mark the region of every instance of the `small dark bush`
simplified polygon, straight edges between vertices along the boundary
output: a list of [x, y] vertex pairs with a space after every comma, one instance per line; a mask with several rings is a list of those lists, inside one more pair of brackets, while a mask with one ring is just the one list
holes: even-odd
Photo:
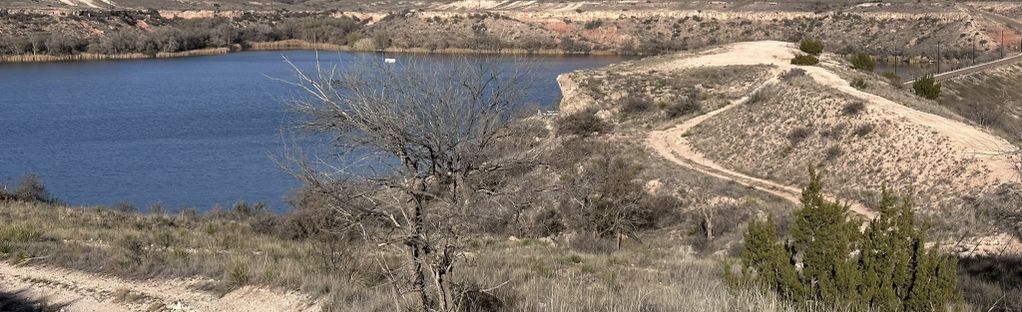
[[601, 27], [603, 23], [602, 20], [591, 20], [593, 21], [589, 21], [584, 24], [584, 29], [589, 30], [595, 29]]
[[454, 284], [455, 299], [455, 303], [459, 312], [473, 312], [496, 311], [501, 311], [505, 308], [504, 303], [501, 299], [487, 292], [477, 285], [471, 284]]
[[865, 104], [861, 101], [853, 101], [844, 105], [841, 112], [845, 115], [857, 115], [865, 109]]
[[558, 133], [563, 134], [572, 134], [584, 137], [588, 137], [594, 133], [603, 133], [610, 129], [611, 126], [595, 115], [596, 111], [595, 109], [590, 109], [588, 110], [580, 111], [561, 118], [558, 124]]
[[664, 111], [668, 118], [674, 118], [697, 112], [701, 110], [702, 108], [697, 98], [687, 98], [674, 103], [668, 105], [664, 107]]
[[835, 145], [830, 147], [825, 151], [826, 160], [828, 161], [832, 161], [836, 159], [844, 153], [839, 145]]
[[940, 84], [936, 83], [932, 75], [927, 75], [920, 78], [913, 82], [913, 88], [916, 94], [925, 98], [930, 99], [935, 99], [940, 96], [941, 88]]
[[6, 184], [0, 191], [0, 201], [7, 200], [13, 200], [29, 202], [54, 202], [40, 179], [37, 175], [29, 174], [22, 177], [19, 185], [12, 193], [6, 192]]
[[804, 127], [799, 127], [794, 129], [789, 133], [787, 137], [791, 145], [798, 145], [806, 139], [812, 134], [812, 130], [808, 128]]
[[748, 104], [752, 104], [766, 102], [771, 99], [769, 94], [763, 92], [763, 90], [758, 90], [760, 91], [753, 92], [749, 95], [749, 99], [744, 103]]
[[533, 227], [533, 231], [536, 236], [541, 237], [554, 236], [559, 234], [566, 229], [559, 212], [555, 209], [547, 209], [537, 215], [534, 220]]
[[572, 250], [582, 253], [593, 254], [600, 254], [609, 255], [616, 249], [616, 245], [613, 240], [596, 237], [580, 233], [569, 241], [569, 245]]
[[651, 106], [651, 104], [648, 100], [641, 97], [635, 96], [631, 96], [621, 99], [622, 106], [621, 107], [621, 112], [625, 114], [635, 114], [645, 112], [649, 110]]
[[799, 68], [792, 68], [781, 75], [781, 80], [789, 80], [798, 77], [804, 76], [807, 72], [803, 69]]
[[868, 86], [864, 79], [862, 78], [854, 78], [850, 85], [857, 89], [862, 90], [867, 88]]
[[129, 214], [137, 213], [139, 211], [138, 210], [134, 203], [133, 203], [129, 201], [122, 201], [116, 205], [115, 210], [122, 213]]
[[824, 46], [822, 42], [817, 40], [809, 39], [803, 39], [800, 43], [800, 50], [806, 53], [813, 55], [818, 55], [823, 52]]
[[863, 137], [870, 134], [874, 129], [875, 126], [872, 124], [864, 124], [858, 127], [857, 127], [853, 133], [854, 135], [859, 137]]
[[853, 55], [850, 61], [854, 69], [866, 71], [873, 71], [876, 64], [874, 59], [870, 55], [863, 53], [858, 53]]
[[819, 60], [815, 56], [809, 55], [797, 55], [791, 60], [791, 64], [795, 65], [806, 66], [811, 65], [815, 65], [819, 63]]
[[633, 226], [638, 230], [650, 230], [660, 228], [672, 223], [679, 221], [677, 211], [683, 206], [682, 202], [677, 198], [669, 195], [647, 195], [643, 200], [639, 208], [635, 213], [636, 215], [634, 219]]

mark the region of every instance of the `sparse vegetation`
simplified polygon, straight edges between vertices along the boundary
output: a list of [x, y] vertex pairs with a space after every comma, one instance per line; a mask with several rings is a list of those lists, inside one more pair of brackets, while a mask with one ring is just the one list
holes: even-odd
[[653, 105], [646, 99], [638, 96], [630, 96], [622, 99], [621, 112], [625, 114], [636, 114], [645, 112], [649, 110]]
[[895, 85], [900, 86], [901, 84], [901, 77], [899, 76], [894, 72], [890, 71], [886, 71], [881, 74], [881, 76], [887, 79], [891, 83]]
[[866, 82], [863, 78], [854, 78], [850, 84], [853, 87], [857, 89], [862, 90], [866, 89], [868, 86]]
[[667, 118], [674, 118], [694, 113], [701, 111], [702, 107], [700, 104], [699, 99], [695, 97], [689, 97], [681, 99], [677, 102], [665, 105], [663, 108], [664, 113], [666, 114]]
[[867, 124], [863, 124], [856, 128], [853, 132], [854, 135], [858, 137], [863, 137], [867, 136], [872, 133], [875, 127], [873, 123], [869, 123]]
[[940, 96], [941, 90], [941, 86], [935, 80], [932, 75], [927, 75], [917, 79], [917, 80], [913, 82], [913, 89], [917, 95], [931, 100], [936, 99]]
[[783, 73], [780, 77], [781, 80], [790, 80], [799, 77], [804, 76], [806, 73], [804, 69], [798, 68], [793, 68]]
[[842, 109], [842, 114], [847, 115], [857, 115], [865, 109], [865, 103], [861, 101], [849, 101]]
[[803, 55], [797, 55], [791, 60], [791, 64], [796, 65], [804, 66], [815, 65], [819, 63], [819, 61], [816, 56], [801, 54]]
[[[43, 202], [55, 202], [56, 200], [51, 197], [39, 177], [33, 174], [28, 174], [21, 177], [20, 182], [17, 187], [9, 187], [6, 184], [0, 183], [0, 202], [7, 201]], [[9, 192], [8, 189], [13, 189], [13, 192]]]
[[791, 145], [798, 145], [803, 141], [809, 138], [813, 133], [811, 129], [804, 127], [799, 127], [794, 129], [788, 134], [787, 138]]
[[569, 134], [583, 137], [587, 137], [594, 134], [605, 133], [611, 128], [611, 125], [604, 121], [596, 115], [596, 109], [589, 109], [577, 112], [562, 117], [558, 120], [557, 127], [559, 134]]

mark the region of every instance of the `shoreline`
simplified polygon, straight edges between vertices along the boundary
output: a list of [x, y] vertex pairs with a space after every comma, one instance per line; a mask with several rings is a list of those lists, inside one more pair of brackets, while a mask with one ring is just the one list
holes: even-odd
[[639, 56], [641, 55], [623, 54], [611, 51], [594, 51], [586, 53], [570, 52], [559, 49], [547, 49], [533, 50], [517, 49], [481, 50], [462, 48], [429, 49], [423, 48], [388, 48], [380, 50], [371, 50], [357, 49], [351, 46], [325, 43], [315, 43], [299, 40], [285, 40], [270, 42], [255, 42], [246, 47], [218, 48], [212, 48], [175, 52], [159, 52], [154, 55], [142, 53], [107, 54], [87, 53], [64, 55], [36, 54], [6, 55], [0, 55], [0, 64], [11, 63], [38, 63], [61, 62], [104, 61], [179, 58], [222, 55], [239, 52], [254, 51], [291, 51], [306, 50], [348, 52], [422, 54], [447, 55], [511, 55], [528, 56], [532, 55], [547, 56]]
[[[64, 55], [36, 54], [6, 55], [0, 55], [0, 64], [103, 61], [161, 59], [224, 55], [232, 53], [254, 51], [324, 51], [347, 52], [415, 54], [430, 55], [497, 55], [520, 56], [603, 56], [646, 57], [651, 55], [628, 53], [620, 53], [615, 51], [605, 50], [586, 52], [571, 52], [560, 49], [546, 49], [530, 50], [515, 48], [511, 48], [496, 50], [481, 50], [465, 48], [449, 48], [439, 49], [417, 48], [389, 48], [373, 50], [358, 49], [350, 45], [341, 45], [326, 43], [316, 43], [300, 40], [291, 39], [279, 41], [250, 43], [245, 46], [236, 45], [229, 47], [200, 49], [178, 52], [159, 52], [154, 55], [142, 53], [107, 54], [87, 53]], [[901, 64], [910, 65], [926, 65], [934, 62], [917, 57], [904, 58]], [[880, 56], [873, 56], [879, 63], [890, 64], [890, 57]], [[945, 60], [945, 64], [962, 64], [967, 63], [960, 60]]]

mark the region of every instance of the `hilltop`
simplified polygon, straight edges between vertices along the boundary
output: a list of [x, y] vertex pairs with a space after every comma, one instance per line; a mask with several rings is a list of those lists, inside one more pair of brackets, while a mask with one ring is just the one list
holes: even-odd
[[[825, 54], [819, 66], [793, 66], [789, 61], [798, 51], [792, 43], [761, 41], [736, 44], [644, 60], [597, 70], [563, 75], [559, 80], [566, 91], [561, 109], [569, 113], [593, 109], [606, 119], [630, 121], [627, 102], [614, 101], [615, 96], [580, 86], [602, 83], [610, 77], [629, 77], [628, 81], [639, 85], [616, 90], [661, 90], [649, 76], [671, 79], [675, 75], [697, 77], [693, 72], [726, 71], [736, 76], [724, 80], [732, 83], [719, 86], [700, 84], [692, 91], [693, 96], [707, 100], [698, 112], [683, 121], [651, 123], [656, 128], [649, 142], [656, 152], [682, 164], [715, 176], [765, 190], [797, 202], [798, 186], [806, 182], [806, 168], [812, 166], [824, 171], [836, 197], [852, 204], [853, 210], [869, 218], [875, 214], [869, 210], [882, 187], [913, 194], [922, 214], [928, 216], [947, 239], [969, 236], [991, 236], [1014, 231], [1018, 225], [981, 217], [1016, 213], [1002, 196], [1006, 189], [1017, 189], [1015, 166], [1002, 154], [1015, 149], [1012, 144], [931, 101], [923, 100], [875, 75], [850, 70], [842, 57]], [[866, 79], [868, 86], [862, 90], [851, 87], [854, 78]], [[714, 94], [729, 89], [731, 96], [721, 97]]]

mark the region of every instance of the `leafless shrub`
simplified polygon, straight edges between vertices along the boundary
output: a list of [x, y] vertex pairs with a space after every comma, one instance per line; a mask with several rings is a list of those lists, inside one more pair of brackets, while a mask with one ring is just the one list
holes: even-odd
[[[409, 59], [400, 65], [362, 62], [343, 71], [318, 69], [316, 73], [306, 73], [295, 68], [297, 80], [290, 83], [306, 93], [309, 98], [294, 102], [294, 109], [304, 117], [299, 125], [310, 134], [328, 137], [327, 153], [310, 155], [296, 144], [286, 157], [288, 168], [310, 188], [318, 190], [327, 200], [327, 206], [336, 211], [337, 222], [346, 228], [360, 231], [363, 239], [384, 248], [405, 249], [407, 278], [394, 278], [396, 286], [409, 282], [425, 310], [438, 309], [446, 311], [454, 308], [453, 296], [448, 275], [454, 268], [463, 250], [461, 235], [478, 205], [477, 194], [487, 192], [472, 185], [472, 176], [486, 171], [501, 170], [518, 155], [490, 155], [483, 152], [499, 138], [522, 94], [525, 85], [523, 66], [500, 66], [493, 62], [460, 60], [439, 67]], [[336, 192], [335, 184], [353, 183], [369, 186], [367, 193]], [[379, 172], [350, 170], [353, 161], [359, 165], [390, 163]], [[369, 206], [350, 204], [357, 199], [368, 200], [376, 204]]]
[[27, 174], [22, 176], [17, 187], [12, 191], [8, 191], [8, 186], [6, 185], [0, 184], [0, 201], [13, 200], [29, 202], [54, 202], [54, 200], [46, 189], [41, 179], [37, 176], [33, 174]]

